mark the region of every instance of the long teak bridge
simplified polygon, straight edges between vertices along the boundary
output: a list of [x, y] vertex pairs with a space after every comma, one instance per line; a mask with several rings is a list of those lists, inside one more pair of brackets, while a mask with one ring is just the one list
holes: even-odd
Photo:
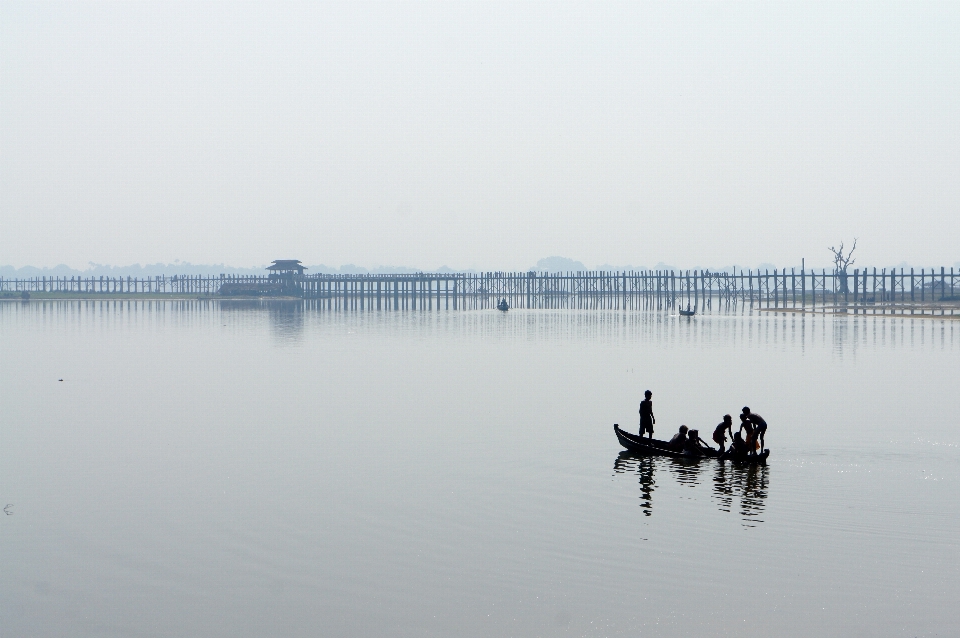
[[141, 278], [127, 277], [38, 277], [22, 279], [0, 279], [0, 293], [172, 294], [176, 295], [267, 296], [279, 294], [311, 300], [321, 307], [345, 309], [493, 309], [499, 299], [506, 299], [512, 308], [592, 308], [603, 309], [660, 308], [707, 308], [716, 303], [744, 303], [763, 309], [835, 311], [861, 313], [960, 314], [957, 292], [958, 275], [953, 268], [932, 269], [858, 269], [848, 273], [789, 269], [729, 272], [695, 271], [586, 271], [562, 273], [520, 272], [312, 275], [297, 271], [265, 276], [162, 276]]

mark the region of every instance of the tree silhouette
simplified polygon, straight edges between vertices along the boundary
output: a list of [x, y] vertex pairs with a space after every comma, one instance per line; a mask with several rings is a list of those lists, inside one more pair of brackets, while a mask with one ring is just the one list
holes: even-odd
[[847, 278], [848, 277], [847, 270], [848, 266], [854, 264], [853, 254], [856, 248], [858, 238], [854, 238], [853, 244], [847, 253], [844, 252], [844, 245], [842, 241], [838, 249], [832, 246], [828, 249], [833, 253], [835, 266], [835, 272], [838, 277], [839, 283], [839, 293], [849, 293]]

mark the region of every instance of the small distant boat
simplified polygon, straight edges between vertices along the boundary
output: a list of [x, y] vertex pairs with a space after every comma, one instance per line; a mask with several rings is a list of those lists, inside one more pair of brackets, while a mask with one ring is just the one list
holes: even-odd
[[764, 463], [769, 455], [770, 450], [766, 449], [756, 455], [739, 454], [727, 449], [722, 455], [714, 448], [704, 448], [700, 456], [687, 452], [678, 452], [671, 449], [668, 442], [654, 439], [644, 438], [619, 429], [618, 424], [614, 424], [614, 429], [619, 441], [624, 448], [635, 453], [688, 459], [697, 458], [716, 458], [720, 460], [728, 460], [744, 463]]
[[689, 306], [690, 305], [688, 305], [686, 310], [685, 310], [678, 308], [678, 313], [679, 311], [680, 316], [694, 316], [696, 313], [696, 309], [695, 307], [692, 311]]
[[498, 303], [496, 307], [499, 311], [505, 312], [509, 310], [509, 305], [504, 297]]

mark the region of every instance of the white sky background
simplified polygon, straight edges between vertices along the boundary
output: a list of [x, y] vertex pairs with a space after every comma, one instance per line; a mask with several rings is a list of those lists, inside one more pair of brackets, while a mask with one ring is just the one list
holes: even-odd
[[593, 264], [705, 266], [829, 264], [827, 246], [859, 236], [858, 265], [951, 265], [960, 259], [960, 4], [718, 3], [278, 3], [0, 3], [0, 263], [23, 266], [147, 263], [178, 260], [244, 266], [290, 257], [310, 263], [525, 270], [543, 256], [560, 255]]

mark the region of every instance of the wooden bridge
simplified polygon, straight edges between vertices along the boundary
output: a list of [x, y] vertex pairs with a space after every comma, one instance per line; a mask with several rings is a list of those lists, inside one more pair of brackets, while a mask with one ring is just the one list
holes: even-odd
[[[493, 309], [499, 299], [506, 299], [512, 308], [669, 309], [678, 308], [705, 309], [719, 303], [744, 303], [760, 309], [806, 310], [876, 314], [919, 314], [960, 315], [955, 268], [934, 270], [858, 269], [848, 273], [789, 269], [727, 272], [695, 271], [590, 271], [559, 273], [515, 272], [386, 274], [378, 275], [301, 275], [294, 278], [297, 295], [327, 309]], [[22, 279], [0, 279], [0, 295], [13, 296], [17, 293], [118, 295], [216, 295], [223, 290], [255, 290], [271, 285], [270, 277], [222, 275], [217, 276], [97, 277], [38, 277]]]

